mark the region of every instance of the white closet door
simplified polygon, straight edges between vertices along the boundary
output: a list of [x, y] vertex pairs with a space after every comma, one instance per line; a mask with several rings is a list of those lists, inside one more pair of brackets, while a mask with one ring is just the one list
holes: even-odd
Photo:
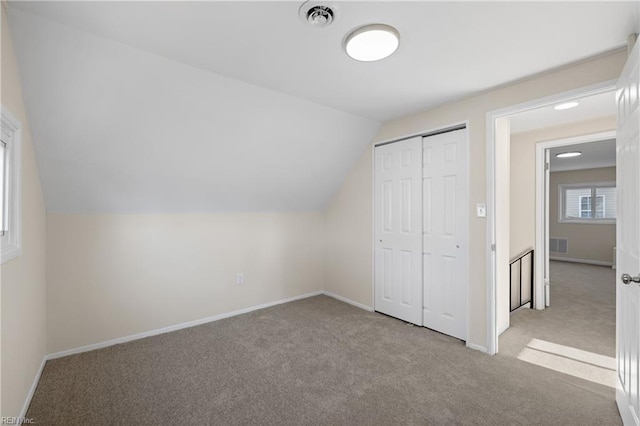
[[423, 303], [423, 320], [424, 326], [463, 340], [467, 337], [468, 240], [467, 233], [468, 220], [467, 131], [464, 129], [423, 138], [423, 278], [424, 282]]
[[421, 203], [422, 163], [422, 137], [417, 137], [375, 148], [375, 186], [374, 190], [375, 242], [375, 309], [380, 312], [422, 326], [422, 207]]

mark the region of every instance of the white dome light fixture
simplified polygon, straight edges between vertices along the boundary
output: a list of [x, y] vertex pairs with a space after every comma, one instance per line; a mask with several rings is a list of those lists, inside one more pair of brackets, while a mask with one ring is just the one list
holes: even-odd
[[397, 30], [389, 25], [381, 24], [370, 24], [354, 29], [346, 38], [344, 44], [344, 48], [349, 57], [358, 61], [369, 62], [381, 60], [390, 56], [399, 48], [399, 34]]
[[573, 151], [569, 152], [565, 152], [556, 154], [556, 157], [561, 158], [567, 158], [576, 157], [581, 155], [583, 154], [579, 151]]
[[564, 110], [568, 109], [573, 108], [579, 105], [579, 102], [575, 101], [571, 101], [573, 102], [568, 102], [557, 105], [553, 108], [556, 110]]

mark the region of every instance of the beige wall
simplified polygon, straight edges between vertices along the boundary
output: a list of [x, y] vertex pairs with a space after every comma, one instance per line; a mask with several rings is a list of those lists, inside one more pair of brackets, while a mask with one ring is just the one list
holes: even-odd
[[3, 4], [2, 9], [1, 80], [1, 102], [22, 124], [22, 255], [2, 265], [0, 274], [1, 288], [1, 406], [1, 416], [18, 416], [31, 386], [46, 352], [46, 293], [45, 270], [45, 211], [33, 147], [21, 91], [20, 80]]
[[[48, 335], [48, 352], [53, 353], [156, 329], [308, 293], [323, 289], [323, 240], [324, 220], [322, 213], [267, 213], [259, 214], [155, 215], [66, 215], [50, 214], [47, 219]], [[236, 285], [237, 272], [245, 272], [245, 284]]]
[[561, 258], [567, 258], [609, 263], [613, 264], [613, 248], [616, 243], [616, 224], [599, 224], [559, 223], [558, 206], [558, 184], [605, 182], [616, 182], [616, 167], [610, 167], [593, 169], [559, 172], [550, 173], [549, 227], [550, 237], [568, 238], [568, 254], [550, 253], [550, 257]]
[[[609, 55], [551, 72], [488, 92], [385, 123], [375, 137], [374, 142], [399, 138], [469, 120], [470, 152], [470, 268], [475, 278], [469, 284], [469, 343], [485, 347], [487, 339], [487, 302], [486, 257], [488, 245], [486, 238], [486, 220], [475, 216], [475, 203], [486, 202], [486, 112], [566, 91], [617, 78], [626, 60], [626, 51], [619, 51]], [[366, 223], [372, 223], [372, 209], [369, 196], [363, 194], [371, 194], [371, 163], [365, 159], [358, 163], [357, 172], [350, 175], [328, 212], [327, 231], [327, 242], [344, 239], [339, 234], [349, 227], [355, 217]], [[344, 265], [352, 265], [353, 269], [343, 268], [331, 276], [335, 292], [340, 295], [349, 295], [357, 301], [372, 301], [372, 283], [365, 281], [373, 266], [371, 255], [366, 261], [361, 253], [372, 252], [372, 229], [367, 232], [353, 236], [358, 240], [343, 246], [328, 246], [327, 250]], [[366, 180], [361, 176], [370, 176]], [[371, 155], [368, 151], [365, 156]], [[353, 276], [359, 277], [356, 281]]]
[[372, 241], [373, 217], [372, 212], [373, 204], [372, 147], [369, 147], [349, 174], [341, 188], [334, 198], [326, 212], [325, 290], [373, 308], [372, 293], [373, 287]]
[[510, 208], [511, 212], [510, 223], [510, 257], [513, 258], [525, 251], [535, 247], [535, 151], [536, 143], [615, 130], [616, 126], [616, 116], [611, 116], [560, 126], [520, 133], [511, 135], [511, 151], [510, 155], [511, 169], [510, 177], [511, 183], [511, 189]]

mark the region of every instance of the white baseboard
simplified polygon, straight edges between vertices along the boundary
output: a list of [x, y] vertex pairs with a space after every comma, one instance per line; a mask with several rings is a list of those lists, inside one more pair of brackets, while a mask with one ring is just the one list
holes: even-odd
[[479, 351], [484, 353], [488, 353], [486, 347], [472, 343], [471, 343], [467, 341], [465, 346], [471, 349]]
[[372, 312], [373, 308], [327, 291], [316, 291], [310, 293], [246, 308], [201, 319], [140, 333], [76, 348], [49, 354], [45, 358], [45, 360], [50, 360], [103, 348], [140, 339], [183, 329], [200, 325], [266, 308], [281, 304], [298, 300], [323, 294], [359, 308], [367, 311]]
[[162, 328], [88, 345], [46, 355], [43, 360], [26, 399], [20, 416], [24, 416], [28, 408], [36, 388], [45, 365], [46, 361], [103, 348], [161, 334], [179, 330], [204, 324], [274, 306], [323, 294], [364, 310], [372, 312], [373, 308], [327, 291], [316, 291], [310, 293], [246, 308], [192, 321], [182, 323]]
[[280, 300], [225, 313], [201, 319], [178, 324], [162, 328], [101, 342], [63, 351], [58, 352], [47, 355], [45, 359], [50, 360], [85, 352], [103, 348], [144, 338], [166, 333], [200, 325], [239, 315], [281, 304], [319, 295], [323, 294], [322, 290], [313, 292]]
[[45, 365], [47, 360], [47, 356], [45, 355], [36, 374], [33, 381], [22, 408], [18, 416], [20, 419], [25, 417], [30, 404], [33, 397], [41, 376]]
[[528, 301], [527, 303], [517, 308], [510, 312], [510, 315], [512, 315], [522, 310], [531, 309], [530, 304]]
[[594, 260], [582, 259], [562, 257], [550, 256], [549, 259], [551, 260], [568, 262], [577, 263], [581, 263], [602, 266], [609, 266], [609, 267], [613, 266], [613, 262], [600, 261]]
[[[246, 308], [201, 319], [127, 336], [76, 348], [45, 355], [39, 368], [23, 406], [20, 414], [21, 418], [25, 416], [36, 389], [45, 365], [47, 361], [67, 356], [81, 353], [103, 348], [110, 346], [183, 329], [200, 325], [270, 307], [323, 294], [353, 306], [371, 312], [375, 311], [372, 307], [362, 304], [328, 291], [321, 290], [272, 302]], [[466, 347], [486, 353], [487, 351], [485, 347], [471, 343], [466, 342]]]
[[507, 325], [499, 329], [498, 330], [498, 336], [505, 332], [505, 331], [509, 329], [510, 325], [511, 324], [507, 324]]
[[363, 304], [354, 301], [344, 297], [328, 291], [323, 291], [322, 293], [327, 296], [331, 297], [335, 299], [351, 305], [370, 312], [372, 312], [375, 310], [373, 308]]

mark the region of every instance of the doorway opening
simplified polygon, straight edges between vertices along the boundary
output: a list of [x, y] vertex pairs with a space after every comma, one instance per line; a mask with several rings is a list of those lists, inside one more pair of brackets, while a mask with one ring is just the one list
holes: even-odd
[[496, 202], [509, 207], [496, 212], [498, 223], [510, 225], [496, 230], [496, 241], [502, 250], [496, 250], [496, 332], [495, 351], [513, 357], [609, 387], [615, 387], [615, 338], [616, 302], [615, 277], [612, 269], [616, 236], [616, 164], [615, 141], [616, 113], [614, 92], [604, 87], [596, 93], [581, 94], [570, 99], [576, 108], [568, 110], [554, 108], [568, 103], [567, 99], [557, 100], [553, 103], [506, 115], [496, 119], [496, 144], [502, 141], [503, 157], [508, 166], [502, 170], [503, 182], [496, 182]]
[[[537, 221], [543, 216], [549, 224], [549, 214], [557, 219], [558, 211], [549, 213], [550, 203], [542, 200], [551, 196], [536, 189], [540, 180], [544, 186], [545, 172], [543, 168], [546, 163], [544, 154], [551, 155], [552, 149], [569, 150], [568, 146], [580, 143], [584, 144], [615, 138], [611, 133], [616, 128], [614, 92], [615, 80], [492, 112], [487, 114], [488, 164], [489, 177], [488, 200], [488, 231], [490, 240], [495, 244], [489, 255], [488, 279], [490, 283], [488, 330], [488, 353], [498, 353], [498, 335], [509, 329], [513, 299], [511, 279], [514, 274], [509, 268], [510, 262], [533, 249], [534, 253], [526, 258], [533, 265], [518, 265], [519, 273], [529, 277], [529, 271], [533, 268], [533, 279], [523, 281], [529, 288], [533, 301], [525, 300], [521, 309], [516, 309], [514, 315], [519, 315], [520, 310], [530, 308], [544, 310], [550, 299], [549, 287], [545, 285], [544, 278], [550, 244], [557, 253], [559, 243], [562, 249], [566, 249], [567, 238], [550, 240]], [[596, 202], [607, 198], [604, 188], [597, 189], [593, 186], [597, 196], [592, 197], [582, 194], [584, 207], [583, 216], [587, 215], [586, 206], [599, 209], [596, 214], [601, 215], [602, 206]], [[575, 108], [564, 110], [564, 104], [571, 103], [579, 105]], [[564, 193], [574, 196], [577, 192], [567, 187]], [[559, 208], [554, 194], [554, 209]], [[527, 294], [524, 288], [519, 290], [521, 295]], [[550, 170], [546, 170], [547, 186]], [[613, 247], [607, 252], [613, 256]], [[565, 253], [565, 260], [572, 260]], [[607, 164], [598, 164], [604, 168]]]

